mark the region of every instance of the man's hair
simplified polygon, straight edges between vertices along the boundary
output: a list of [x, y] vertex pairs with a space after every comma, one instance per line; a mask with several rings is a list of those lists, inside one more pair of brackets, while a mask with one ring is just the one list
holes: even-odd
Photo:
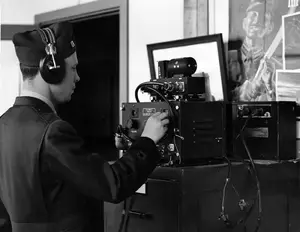
[[33, 80], [38, 73], [39, 71], [39, 67], [31, 67], [24, 65], [21, 63], [20, 64], [20, 69], [23, 77], [23, 81], [28, 80]]

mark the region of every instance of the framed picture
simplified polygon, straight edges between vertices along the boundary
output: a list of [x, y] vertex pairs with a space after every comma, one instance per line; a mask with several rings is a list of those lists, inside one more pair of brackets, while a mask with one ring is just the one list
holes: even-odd
[[276, 101], [294, 101], [298, 104], [300, 104], [300, 70], [276, 70]]
[[283, 69], [286, 70], [286, 69], [291, 70], [300, 69], [300, 12], [298, 12], [288, 15], [284, 15], [282, 16], [283, 34]]
[[234, 84], [231, 90], [234, 101], [275, 101], [277, 97], [276, 92], [276, 88], [277, 70], [291, 70], [300, 69], [300, 23], [299, 6], [298, 1], [284, 0], [229, 0], [229, 55], [228, 64], [229, 78]]
[[215, 34], [213, 35], [197, 37], [152, 44], [147, 45], [148, 54], [151, 79], [159, 79], [158, 70], [158, 63], [161, 61], [168, 61], [172, 59], [178, 59], [188, 57], [194, 58], [197, 64], [197, 68], [195, 72], [192, 76], [197, 76], [200, 74], [205, 73], [209, 80], [210, 93], [214, 101], [227, 101], [227, 88], [226, 84], [227, 78], [226, 64], [224, 50], [222, 35], [220, 34]]

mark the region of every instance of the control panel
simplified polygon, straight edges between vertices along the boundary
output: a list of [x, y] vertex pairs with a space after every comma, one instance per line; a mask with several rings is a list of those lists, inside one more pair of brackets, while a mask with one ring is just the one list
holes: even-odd
[[272, 108], [271, 104], [256, 104], [258, 105], [252, 104], [237, 104], [236, 110], [237, 110], [236, 114], [235, 115], [239, 118], [271, 118], [272, 116]]

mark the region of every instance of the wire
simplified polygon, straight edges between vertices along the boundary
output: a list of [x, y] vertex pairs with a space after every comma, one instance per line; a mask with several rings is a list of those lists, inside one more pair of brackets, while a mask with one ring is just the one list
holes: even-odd
[[174, 115], [173, 109], [170, 103], [167, 98], [166, 98], [157, 90], [151, 87], [147, 86], [145, 86], [145, 88], [156, 93], [157, 94], [168, 104], [170, 111], [171, 115], [169, 115], [173, 118], [175, 114]]
[[[164, 84], [163, 83], [157, 82], [145, 82], [143, 83], [142, 83], [136, 87], [135, 92], [135, 97], [137, 102], [140, 102], [139, 99], [138, 95], [138, 91], [143, 87], [149, 86], [148, 87], [155, 85], [162, 86], [163, 88]], [[156, 93], [160, 95], [161, 96], [163, 95], [157, 91]]]
[[[256, 198], [249, 208], [243, 217], [235, 222], [233, 222], [229, 220], [229, 216], [226, 213], [225, 207], [226, 193], [227, 187], [230, 182], [231, 182], [232, 166], [231, 161], [225, 156], [221, 157], [226, 160], [228, 164], [228, 171], [227, 175], [223, 189], [222, 194], [222, 199], [221, 208], [220, 219], [222, 219], [226, 225], [228, 227], [233, 228], [242, 223], [245, 225], [245, 224], [249, 217], [252, 211], [254, 205], [256, 201]], [[232, 183], [231, 186], [234, 191], [239, 198], [240, 198], [240, 195]], [[239, 202], [243, 201], [242, 200], [241, 198]]]
[[246, 152], [250, 160], [251, 165], [254, 172], [254, 174], [256, 181], [257, 188], [258, 206], [258, 210], [257, 225], [255, 230], [253, 231], [258, 232], [261, 224], [262, 212], [263, 212], [262, 207], [261, 195], [260, 182], [258, 177], [258, 173], [257, 172], [256, 167], [253, 160], [248, 147], [245, 140], [243, 135], [241, 133], [241, 139], [244, 146], [246, 150]]
[[[246, 119], [244, 124], [240, 131], [240, 132], [236, 138], [236, 139], [240, 137], [245, 148], [250, 161], [251, 166], [253, 170], [256, 182], [257, 188], [257, 196], [247, 212], [243, 218], [238, 221], [234, 223], [230, 221], [228, 215], [226, 215], [225, 207], [225, 203], [226, 193], [227, 186], [231, 180], [231, 175], [232, 169], [230, 160], [225, 156], [223, 157], [228, 163], [228, 172], [223, 189], [222, 199], [221, 212], [220, 217], [228, 227], [234, 227], [242, 223], [244, 224], [244, 229], [246, 229], [245, 224], [252, 211], [257, 199], [258, 199], [259, 209], [259, 214], [257, 220], [257, 226], [254, 232], [258, 231], [260, 227], [262, 210], [261, 203], [261, 197], [260, 184], [257, 173], [255, 165], [244, 138], [243, 133], [249, 121], [252, 117], [258, 113], [258, 110], [256, 110]], [[239, 195], [233, 185], [232, 186], [237, 195]], [[253, 175], [252, 171], [251, 174]]]
[[260, 225], [261, 225], [262, 213], [263, 213], [262, 206], [261, 193], [260, 182], [259, 180], [257, 171], [256, 166], [253, 160], [250, 152], [245, 140], [243, 133], [250, 119], [257, 114], [258, 111], [256, 111], [248, 117], [243, 126], [239, 134], [244, 147], [246, 151], [248, 157], [250, 161], [251, 166], [253, 170], [256, 181], [257, 189], [258, 207], [258, 214], [257, 221], [257, 225], [254, 231], [256, 232], [259, 231]]
[[176, 136], [174, 136], [173, 139], [174, 144], [176, 151], [176, 156], [178, 153], [178, 157], [179, 161], [178, 164], [180, 165], [182, 161], [182, 160], [178, 147], [176, 143]]
[[240, 136], [242, 132], [243, 134], [243, 132], [247, 125], [251, 117], [248, 117], [245, 122], [239, 133], [236, 138], [237, 140]]
[[228, 163], [228, 171], [227, 175], [223, 189], [222, 198], [221, 209], [221, 213], [220, 217], [224, 220], [225, 224], [228, 220], [228, 216], [225, 213], [225, 204], [226, 192], [227, 186], [230, 180], [231, 176], [231, 164], [230, 160], [226, 157], [225, 156], [223, 157]]

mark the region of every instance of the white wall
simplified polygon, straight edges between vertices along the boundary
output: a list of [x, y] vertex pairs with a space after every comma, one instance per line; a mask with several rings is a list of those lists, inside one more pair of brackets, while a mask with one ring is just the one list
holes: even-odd
[[[47, 12], [52, 11], [85, 3], [94, 1], [96, 0], [1, 0], [0, 3], [2, 7], [2, 24], [34, 24], [34, 15]], [[98, 0], [103, 1], [105, 0]]]
[[1, 50], [0, 53], [0, 116], [14, 103], [15, 97], [19, 94], [20, 76], [18, 61], [16, 56], [14, 52], [14, 47], [11, 41], [0, 41]]
[[[135, 95], [134, 97], [135, 88], [141, 83], [150, 80], [150, 74], [147, 51], [146, 44], [161, 42], [172, 40], [183, 39], [184, 33], [184, 0], [129, 0], [129, 102], [135, 102]], [[149, 96], [145, 94], [139, 94], [140, 101], [149, 101]]]
[[223, 35], [223, 39], [224, 43], [227, 43], [229, 38], [229, 1], [231, 0], [209, 0], [209, 34], [220, 33], [224, 34]]

